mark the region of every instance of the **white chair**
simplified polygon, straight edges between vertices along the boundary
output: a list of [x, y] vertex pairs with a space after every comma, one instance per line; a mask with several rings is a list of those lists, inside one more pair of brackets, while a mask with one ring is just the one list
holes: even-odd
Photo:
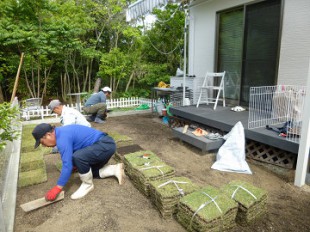
[[26, 99], [25, 103], [25, 107], [22, 111], [22, 117], [26, 119], [26, 120], [30, 120], [30, 117], [33, 116], [41, 116], [42, 120], [43, 118], [43, 111], [41, 105], [42, 98], [30, 98], [30, 99]]
[[[226, 74], [225, 70], [224, 72], [215, 73], [211, 72], [207, 72], [204, 79], [203, 83], [201, 87], [200, 94], [197, 103], [196, 107], [198, 108], [200, 103], [207, 103], [207, 105], [210, 103], [214, 103], [214, 105], [213, 109], [215, 110], [219, 101], [223, 101], [223, 107], [225, 107], [225, 91], [224, 86], [225, 72]], [[204, 99], [202, 99], [203, 97], [204, 95]], [[222, 97], [221, 95], [222, 92]]]

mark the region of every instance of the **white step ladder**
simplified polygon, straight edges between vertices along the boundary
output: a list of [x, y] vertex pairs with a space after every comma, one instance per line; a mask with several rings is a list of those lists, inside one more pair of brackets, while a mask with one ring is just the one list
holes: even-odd
[[[200, 94], [197, 103], [196, 107], [198, 108], [200, 103], [206, 103], [207, 105], [210, 103], [214, 103], [214, 105], [213, 109], [215, 110], [219, 101], [223, 101], [223, 107], [225, 107], [225, 91], [224, 86], [225, 73], [227, 72], [223, 71], [225, 72], [220, 72], [216, 73], [212, 72], [207, 72], [204, 79], [203, 83], [201, 87]], [[204, 94], [204, 99], [202, 99]], [[222, 98], [221, 95], [221, 91], [222, 93]], [[216, 97], [213, 96], [216, 94]]]

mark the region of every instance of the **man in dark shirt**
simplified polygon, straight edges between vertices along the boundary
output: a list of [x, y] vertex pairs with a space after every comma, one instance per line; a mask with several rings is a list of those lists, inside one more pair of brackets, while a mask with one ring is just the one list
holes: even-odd
[[107, 97], [109, 97], [111, 93], [111, 88], [107, 87], [102, 88], [102, 90], [90, 96], [90, 97], [86, 102], [84, 108], [83, 106], [83, 111], [87, 114], [91, 114], [91, 116], [86, 120], [90, 121], [93, 121], [97, 123], [104, 123], [105, 117], [106, 119], [107, 110], [107, 106], [106, 101]]

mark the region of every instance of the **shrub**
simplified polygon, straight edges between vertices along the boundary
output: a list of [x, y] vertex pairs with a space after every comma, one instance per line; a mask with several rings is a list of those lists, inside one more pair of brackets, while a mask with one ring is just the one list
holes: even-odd
[[12, 107], [10, 103], [4, 103], [0, 104], [0, 150], [1, 150], [5, 147], [6, 141], [12, 141], [17, 138], [18, 134], [18, 132], [14, 127], [14, 121], [16, 121], [19, 112], [17, 107]]

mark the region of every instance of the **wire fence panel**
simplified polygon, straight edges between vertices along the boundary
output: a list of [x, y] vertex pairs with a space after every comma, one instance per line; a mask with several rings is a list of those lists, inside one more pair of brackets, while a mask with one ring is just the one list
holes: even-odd
[[251, 129], [257, 128], [274, 126], [275, 130], [279, 130], [279, 133], [284, 132], [281, 134], [287, 138], [285, 139], [295, 142], [299, 142], [299, 138], [302, 124], [302, 117], [306, 95], [306, 86], [282, 85], [278, 85], [276, 86], [250, 87], [249, 115], [248, 124], [248, 128]]

